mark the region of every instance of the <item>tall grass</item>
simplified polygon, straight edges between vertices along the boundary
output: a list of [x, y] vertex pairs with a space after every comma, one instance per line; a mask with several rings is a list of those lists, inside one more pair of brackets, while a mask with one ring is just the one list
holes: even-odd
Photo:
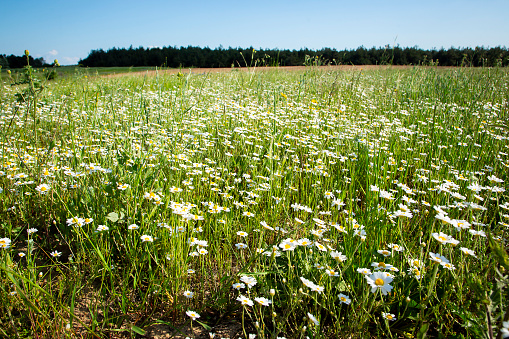
[[91, 78], [80, 75], [47, 84], [34, 100], [16, 101], [20, 86], [1, 86], [0, 235], [0, 334], [7, 337], [28, 338], [136, 336], [160, 322], [182, 330], [194, 325], [213, 332], [215, 326], [232, 319], [243, 325], [242, 337], [255, 333], [259, 338], [296, 337], [497, 337], [507, 328], [507, 234], [509, 207], [506, 190], [509, 163], [507, 135], [508, 75], [505, 69], [458, 69], [414, 68], [406, 70], [330, 71], [311, 66], [302, 72], [256, 71], [201, 75], [158, 75], [153, 77]]

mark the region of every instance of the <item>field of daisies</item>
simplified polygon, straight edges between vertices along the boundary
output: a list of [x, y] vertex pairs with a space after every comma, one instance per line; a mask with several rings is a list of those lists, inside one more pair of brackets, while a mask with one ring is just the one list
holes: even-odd
[[240, 329], [231, 338], [498, 338], [509, 336], [509, 260], [508, 256], [509, 198], [507, 190], [509, 167], [508, 119], [509, 75], [506, 69], [440, 69], [433, 67], [339, 71], [310, 67], [294, 72], [261, 69], [212, 74], [179, 73], [102, 78], [81, 72], [61, 80], [16, 85], [11, 76], [3, 76], [0, 92], [0, 333], [7, 338], [93, 338], [148, 337], [155, 324], [168, 327], [168, 336], [224, 338], [215, 332], [220, 325], [233, 324]]

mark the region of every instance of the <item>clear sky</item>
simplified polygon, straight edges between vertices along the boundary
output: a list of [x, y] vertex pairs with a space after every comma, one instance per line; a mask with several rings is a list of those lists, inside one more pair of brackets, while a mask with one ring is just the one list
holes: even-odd
[[108, 49], [114, 47], [188, 46], [211, 47], [249, 47], [269, 49], [317, 49], [328, 47], [338, 49], [354, 49], [360, 46], [369, 48], [398, 44], [402, 47], [418, 46], [423, 49], [482, 46], [486, 47], [509, 46], [509, 0], [439, 0], [417, 1], [387, 0], [383, 1], [369, 0], [332, 1], [320, 0], [280, 0], [234, 1], [229, 0], [203, 1], [188, 0], [174, 1], [152, 0], [87, 0], [83, 1], [67, 0], [1, 0], [0, 39], [0, 54], [22, 55], [27, 48], [34, 57], [42, 57], [48, 62], [58, 59], [62, 65], [76, 64], [80, 58], [85, 58], [92, 49]]

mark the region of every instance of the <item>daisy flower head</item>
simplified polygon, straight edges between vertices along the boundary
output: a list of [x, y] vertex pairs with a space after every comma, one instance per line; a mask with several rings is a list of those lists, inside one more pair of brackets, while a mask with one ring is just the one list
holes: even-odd
[[194, 292], [192, 292], [188, 290], [186, 290], [183, 294], [186, 298], [190, 299], [194, 297]]
[[469, 231], [473, 236], [477, 237], [481, 236], [482, 237], [486, 237], [486, 236], [485, 232], [481, 230], [477, 231], [478, 230], [469, 229]]
[[387, 313], [383, 312], [382, 315], [383, 318], [390, 321], [395, 321], [397, 319], [394, 314]]
[[408, 269], [409, 274], [413, 276], [418, 280], [420, 280], [422, 277], [423, 276], [421, 270], [417, 267], [412, 267]]
[[236, 300], [240, 302], [241, 302], [242, 305], [253, 306], [253, 304], [254, 304], [252, 300], [242, 295], [239, 295], [239, 296]]
[[315, 316], [308, 312], [307, 315], [309, 319], [315, 326], [319, 326], [319, 321]]
[[433, 238], [434, 238], [441, 244], [445, 244], [451, 242], [451, 236], [448, 235], [442, 232], [438, 232], [440, 233], [432, 233]]
[[412, 258], [408, 260], [409, 265], [416, 268], [423, 268], [424, 266], [424, 262], [421, 261], [421, 260], [413, 258]]
[[193, 311], [188, 310], [187, 312], [186, 310], [186, 315], [190, 317], [193, 320], [197, 320], [195, 319], [200, 318], [200, 315], [197, 313]]
[[117, 189], [122, 190], [122, 191], [125, 190], [131, 186], [128, 184], [119, 183]]
[[9, 238], [0, 238], [0, 248], [6, 249], [10, 247], [11, 241]]
[[371, 270], [367, 268], [357, 268], [357, 272], [362, 274], [366, 276], [372, 274]]
[[324, 287], [316, 284], [309, 280], [303, 277], [300, 277], [300, 278], [304, 285], [311, 289], [311, 290], [319, 293], [320, 294], [324, 291]]
[[392, 265], [384, 263], [385, 262], [374, 262], [370, 265], [376, 268], [374, 269], [377, 270], [390, 270], [394, 267]]
[[259, 297], [255, 298], [255, 301], [259, 303], [260, 305], [264, 306], [268, 306], [272, 303], [269, 299], [262, 297]]
[[347, 260], [347, 257], [340, 252], [335, 251], [331, 251], [330, 254], [332, 258], [338, 261], [343, 262]]
[[379, 290], [385, 295], [391, 291], [393, 287], [389, 284], [393, 281], [393, 278], [389, 275], [384, 272], [376, 272], [368, 276], [365, 276], [368, 283], [372, 288], [371, 292], [374, 293], [378, 290]]
[[152, 200], [156, 201], [161, 200], [161, 197], [157, 194], [151, 191], [152, 192], [146, 192], [145, 191], [144, 198], [148, 200]]
[[236, 248], [239, 249], [244, 249], [248, 248], [248, 245], [244, 243], [239, 243], [235, 244]]
[[286, 239], [279, 244], [279, 247], [284, 251], [293, 251], [296, 247], [298, 244], [298, 242], [287, 239]]
[[429, 252], [430, 259], [435, 262], [440, 263], [449, 263], [449, 260], [437, 253]]
[[316, 263], [315, 262], [314, 267], [320, 270], [325, 269], [325, 266], [319, 263]]
[[264, 228], [268, 230], [272, 230], [273, 232], [274, 228], [269, 226], [265, 221], [260, 221], [260, 223], [263, 227]]
[[391, 252], [387, 250], [378, 250], [377, 252], [385, 257], [387, 257], [391, 255]]
[[146, 235], [142, 235], [141, 238], [142, 242], [153, 242], [154, 240], [152, 236]]
[[135, 224], [132, 224], [128, 226], [128, 230], [135, 230], [139, 229], [139, 226]]
[[245, 237], [248, 236], [248, 233], [244, 231], [239, 231], [238, 230], [237, 235], [241, 237]]
[[308, 247], [312, 246], [313, 244], [313, 242], [306, 238], [302, 238], [304, 239], [299, 239], [297, 243], [298, 243], [299, 246]]
[[456, 269], [454, 265], [452, 263], [448, 262], [444, 262], [440, 263], [442, 266], [450, 270], [451, 270], [451, 271]]
[[248, 276], [245, 275], [241, 276], [240, 280], [245, 283], [248, 287], [249, 288], [251, 288], [257, 284], [257, 282], [255, 278], [251, 276]]
[[27, 228], [27, 233], [30, 234], [32, 234], [38, 232], [38, 229], [34, 228], [29, 228], [28, 230]]
[[51, 188], [48, 184], [42, 184], [38, 186], [34, 189], [39, 193], [42, 194], [47, 194]]
[[326, 274], [331, 277], [337, 277], [339, 276], [339, 272], [334, 270], [330, 268], [329, 268], [325, 270]]
[[465, 253], [463, 254], [474, 256], [472, 257], [477, 258], [477, 256], [476, 256], [474, 251], [464, 247], [461, 247], [460, 249], [462, 253]]
[[347, 295], [343, 294], [339, 294], [339, 298], [340, 302], [348, 305], [351, 303], [351, 299]]
[[403, 250], [405, 249], [401, 246], [400, 245], [391, 243], [392, 244], [388, 244], [388, 248], [389, 247], [393, 250], [399, 252], [405, 251]]
[[85, 219], [83, 218], [78, 217], [74, 217], [66, 220], [67, 225], [69, 226], [73, 226], [80, 227], [84, 225], [85, 223]]
[[323, 245], [318, 242], [315, 242], [315, 245], [318, 249], [319, 250], [323, 252], [327, 251], [327, 248]]
[[61, 256], [62, 252], [61, 252], [54, 250], [56, 251], [51, 252], [50, 255], [55, 258], [57, 258]]
[[108, 231], [109, 229], [109, 227], [105, 225], [98, 225], [97, 229], [96, 230], [97, 232]]
[[235, 283], [231, 286], [235, 289], [239, 290], [245, 288], [246, 285], [243, 283]]

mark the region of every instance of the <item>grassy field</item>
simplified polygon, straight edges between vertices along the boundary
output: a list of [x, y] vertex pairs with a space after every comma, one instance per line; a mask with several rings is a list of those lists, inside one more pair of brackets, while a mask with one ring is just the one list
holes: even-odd
[[[78, 74], [90, 77], [97, 76], [114, 75], [139, 72], [161, 70], [165, 70], [169, 68], [151, 67], [92, 67], [66, 66], [62, 66], [57, 68], [50, 67], [42, 68], [36, 68], [34, 76], [37, 78], [43, 79], [48, 77], [49, 73], [54, 69], [57, 73], [59, 78], [67, 78], [74, 77]], [[25, 69], [10, 69], [11, 74], [7, 74], [7, 69], [2, 69], [0, 73], [0, 79], [8, 82], [12, 79], [15, 80], [23, 75]]]
[[497, 338], [509, 334], [507, 237], [509, 222], [509, 201], [506, 190], [509, 170], [508, 116], [509, 76], [507, 69], [451, 69], [421, 68], [350, 71], [330, 71], [309, 67], [301, 71], [232, 72], [203, 75], [158, 75], [150, 77], [92, 77], [81, 71], [40, 86], [28, 74], [23, 82], [11, 87], [14, 78], [3, 76], [0, 109], [0, 335], [9, 338], [104, 338], [173, 336], [183, 337], [255, 338]]

